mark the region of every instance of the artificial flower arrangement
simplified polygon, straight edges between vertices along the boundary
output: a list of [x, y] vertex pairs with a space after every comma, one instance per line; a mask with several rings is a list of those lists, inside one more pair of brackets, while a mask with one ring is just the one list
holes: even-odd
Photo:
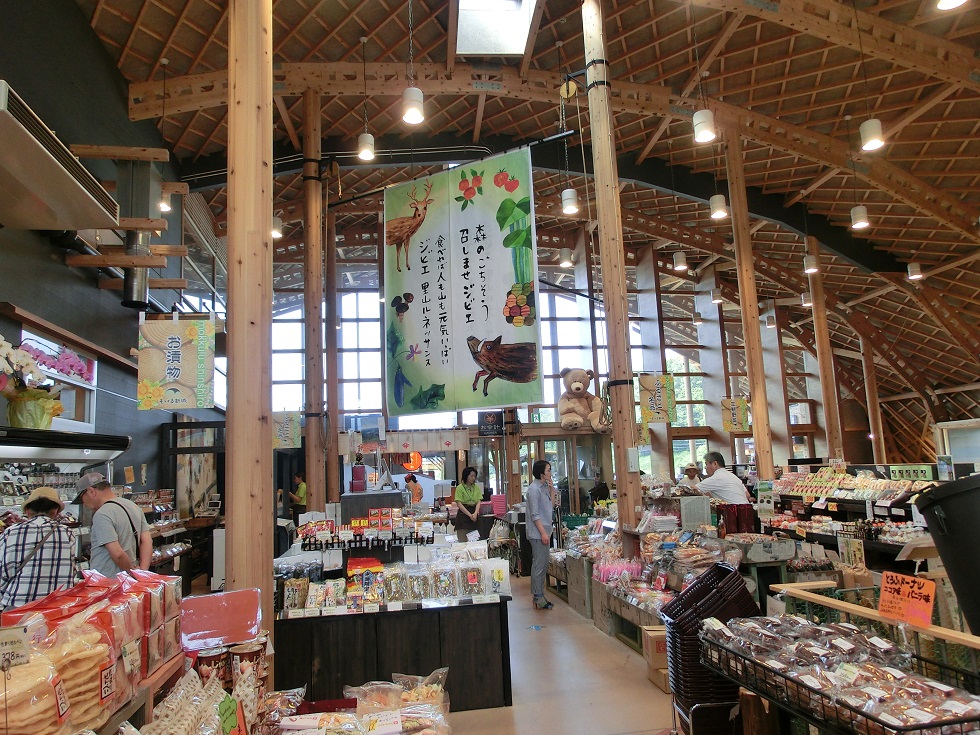
[[42, 372], [35, 358], [23, 346], [13, 347], [0, 333], [0, 392], [8, 401], [7, 414], [9, 425], [24, 428], [50, 428], [52, 418], [63, 413], [63, 406], [58, 398], [62, 386], [43, 382], [47, 379]]

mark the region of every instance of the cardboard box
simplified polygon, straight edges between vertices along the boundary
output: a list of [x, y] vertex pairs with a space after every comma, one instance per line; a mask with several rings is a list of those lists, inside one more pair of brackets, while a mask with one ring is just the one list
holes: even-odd
[[381, 519], [381, 508], [369, 508], [368, 511], [368, 519]]
[[667, 655], [666, 628], [663, 626], [642, 626], [642, 637], [644, 657], [650, 670], [667, 668]]
[[648, 679], [664, 692], [669, 694], [671, 692], [669, 680], [669, 674], [668, 669], [664, 668], [656, 669], [648, 668]]

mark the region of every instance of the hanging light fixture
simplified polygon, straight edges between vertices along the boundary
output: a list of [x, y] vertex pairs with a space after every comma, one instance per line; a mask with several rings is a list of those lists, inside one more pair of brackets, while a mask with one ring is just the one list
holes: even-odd
[[701, 313], [696, 310], [693, 314], [693, 326], [699, 326], [703, 324], [703, 319]]
[[171, 194], [168, 192], [161, 192], [161, 198], [159, 204], [159, 210], [164, 213], [172, 211], [171, 198]]
[[571, 251], [569, 248], [560, 248], [559, 253], [559, 266], [562, 268], [571, 268], [574, 264]]
[[942, 10], [949, 10], [957, 8], [963, 5], [968, 0], [938, 0], [937, 5], [937, 9]]
[[851, 223], [851, 228], [857, 230], [863, 229], [868, 227], [870, 223], [868, 217], [868, 213], [867, 208], [863, 205], [855, 205], [850, 209]]
[[362, 46], [362, 77], [364, 93], [362, 107], [363, 114], [364, 130], [358, 137], [358, 158], [363, 161], [372, 161], [375, 157], [375, 144], [374, 137], [368, 130], [368, 117], [366, 104], [367, 96], [366, 69], [366, 49], [367, 37], [361, 37], [360, 39]]
[[283, 235], [283, 219], [277, 215], [272, 218], [272, 229], [270, 234], [273, 239], [280, 239]]
[[723, 298], [720, 292], [714, 289], [710, 290], [711, 302], [715, 304], [719, 304], [723, 303]]
[[692, 17], [693, 47], [695, 55], [699, 100], [701, 108], [696, 111], [693, 117], [694, 139], [696, 143], [707, 143], [713, 141], [717, 136], [714, 123], [713, 112], [707, 108], [703, 85], [703, 78], [705, 74], [701, 68], [699, 52], [699, 46], [696, 28], [696, 19], [694, 15], [694, 8], [692, 3], [690, 12]]
[[686, 254], [682, 251], [678, 251], [673, 254], [673, 271], [684, 271], [688, 270], [688, 263], [686, 258]]
[[577, 190], [573, 188], [566, 188], [561, 192], [562, 212], [565, 214], [569, 215], [577, 213], [579, 208]]
[[725, 195], [718, 193], [709, 198], [710, 213], [711, 219], [723, 219], [729, 216]]
[[[568, 147], [568, 135], [562, 137], [563, 170], [559, 174], [566, 181], [561, 195], [562, 212], [567, 215], [576, 214], [579, 210], [578, 193], [570, 181]], [[565, 106], [566, 100], [573, 98], [576, 93], [577, 86], [570, 76], [566, 74], [566, 79], [559, 89], [559, 133], [567, 133], [567, 123]], [[558, 50], [560, 67], [564, 67], [564, 58], [562, 52], [563, 42], [559, 40], [555, 43]]]
[[408, 79], [412, 84], [403, 91], [402, 95], [403, 121], [411, 125], [417, 125], [424, 121], [423, 101], [424, 99], [422, 91], [414, 85], [414, 59], [413, 18], [413, 2], [409, 0], [408, 6], [409, 22], [409, 58]]
[[765, 327], [768, 329], [772, 329], [776, 328], [776, 319], [774, 315], [769, 315], [765, 317]]
[[914, 281], [923, 279], [924, 275], [922, 272], [920, 263], [911, 262], [907, 264], [908, 280]]
[[812, 307], [812, 296], [810, 292], [806, 291], [801, 294], [801, 302], [803, 307]]
[[808, 274], [817, 273], [819, 269], [817, 258], [811, 255], [806, 255], [803, 260], [804, 266], [804, 273]]
[[859, 43], [860, 63], [864, 84], [865, 102], [867, 118], [859, 127], [859, 132], [861, 140], [861, 150], [866, 151], [872, 151], [880, 149], [884, 144], [881, 121], [871, 115], [869, 87], [862, 36], [856, 5], [856, 0], [851, 0], [854, 17], [854, 24]]

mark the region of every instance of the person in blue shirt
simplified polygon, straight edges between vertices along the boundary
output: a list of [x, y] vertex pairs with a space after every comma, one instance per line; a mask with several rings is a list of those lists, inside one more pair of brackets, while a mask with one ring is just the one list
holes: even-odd
[[527, 537], [532, 549], [531, 588], [535, 608], [545, 610], [553, 608], [553, 604], [544, 597], [546, 575], [550, 554], [550, 541], [553, 530], [553, 518], [555, 498], [551, 472], [551, 464], [545, 460], [537, 460], [532, 467], [533, 481], [528, 488], [526, 511]]

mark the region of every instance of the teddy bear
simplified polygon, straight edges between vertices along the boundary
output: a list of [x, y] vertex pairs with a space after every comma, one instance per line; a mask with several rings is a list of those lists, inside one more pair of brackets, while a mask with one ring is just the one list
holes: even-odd
[[566, 389], [559, 399], [557, 406], [561, 428], [567, 430], [575, 430], [586, 424], [590, 425], [596, 433], [606, 434], [610, 427], [601, 421], [604, 412], [602, 400], [588, 391], [589, 386], [594, 374], [592, 370], [564, 368], [560, 373]]

